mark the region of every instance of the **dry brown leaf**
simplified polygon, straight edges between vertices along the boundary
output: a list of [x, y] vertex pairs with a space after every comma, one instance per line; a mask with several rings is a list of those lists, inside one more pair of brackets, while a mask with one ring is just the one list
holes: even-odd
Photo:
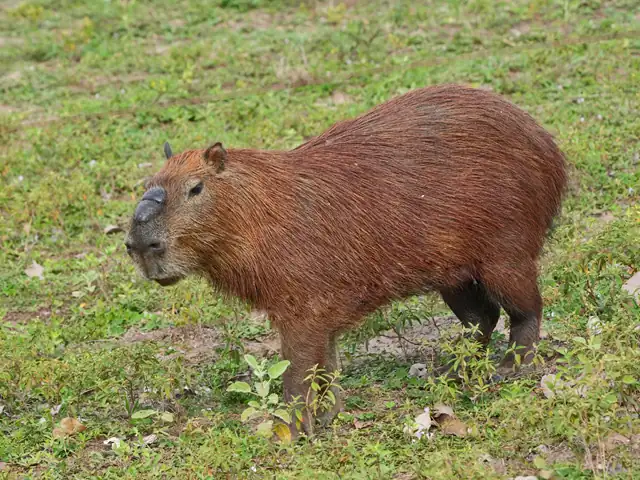
[[362, 429], [370, 427], [373, 425], [373, 421], [361, 421], [357, 419], [354, 419], [354, 427], [359, 430], [360, 429]]
[[451, 407], [443, 404], [434, 405], [434, 420], [444, 435], [454, 435], [460, 437], [465, 437], [469, 432], [469, 428], [465, 423], [458, 419], [456, 417]]
[[635, 298], [640, 298], [640, 271], [634, 274], [623, 286], [624, 290], [631, 295], [637, 297]]
[[622, 435], [618, 433], [614, 433], [605, 438], [604, 444], [605, 450], [610, 451], [614, 450], [618, 445], [627, 445], [631, 443], [631, 439]]
[[24, 270], [24, 272], [28, 277], [32, 278], [37, 277], [42, 280], [43, 278], [44, 280], [43, 271], [44, 273], [44, 268], [36, 262], [34, 260], [31, 265]]
[[60, 421], [60, 428], [65, 435], [73, 435], [80, 432], [86, 430], [86, 426], [80, 423], [76, 418], [70, 417], [66, 417]]
[[442, 416], [455, 417], [455, 415], [452, 408], [449, 406], [442, 404], [438, 404], [434, 406], [434, 417], [436, 420], [440, 417]]
[[456, 418], [449, 417], [443, 421], [438, 423], [439, 427], [443, 434], [448, 435], [454, 435], [463, 438], [469, 433], [469, 429], [465, 423]]

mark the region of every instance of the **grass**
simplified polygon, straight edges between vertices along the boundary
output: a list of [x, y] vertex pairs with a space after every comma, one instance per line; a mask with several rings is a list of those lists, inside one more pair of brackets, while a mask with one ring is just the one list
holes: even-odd
[[[0, 428], [0, 478], [506, 478], [530, 474], [548, 478], [640, 478], [640, 364], [638, 360], [640, 306], [620, 288], [639, 266], [640, 34], [636, 0], [433, 1], [301, 2], [289, 0], [63, 1], [31, 0], [0, 5]], [[487, 364], [468, 364], [469, 381], [454, 386], [443, 379], [419, 380], [407, 376], [411, 362], [399, 356], [354, 356], [340, 378], [348, 397], [344, 414], [315, 441], [286, 446], [260, 438], [238, 419], [247, 399], [225, 388], [247, 369], [240, 359], [244, 346], [265, 353], [269, 328], [241, 304], [224, 303], [195, 279], [165, 290], [139, 280], [123, 250], [122, 233], [104, 234], [107, 225], [125, 226], [144, 179], [162, 164], [162, 142], [170, 140], [175, 151], [219, 141], [237, 147], [290, 148], [342, 119], [415, 87], [453, 81], [493, 88], [529, 111], [556, 136], [571, 163], [571, 191], [541, 263], [546, 335], [539, 348], [546, 366], [510, 381], [488, 386], [477, 382]], [[401, 327], [447, 311], [430, 296], [392, 305], [344, 340], [345, 353], [389, 326]], [[437, 433], [432, 440], [413, 441], [403, 433], [404, 422], [443, 400], [474, 433], [462, 439]], [[556, 372], [576, 384], [567, 392], [546, 399], [539, 384], [542, 373]], [[78, 418], [88, 428], [68, 438], [52, 435], [64, 416]], [[438, 349], [460, 355], [461, 345], [444, 338]], [[44, 267], [42, 279], [24, 274], [33, 261]], [[131, 413], [152, 408], [158, 415], [136, 420]], [[124, 439], [117, 449], [103, 444], [110, 436]], [[154, 433], [156, 441], [145, 446], [142, 438]], [[495, 348], [505, 348], [501, 335], [496, 333]]]

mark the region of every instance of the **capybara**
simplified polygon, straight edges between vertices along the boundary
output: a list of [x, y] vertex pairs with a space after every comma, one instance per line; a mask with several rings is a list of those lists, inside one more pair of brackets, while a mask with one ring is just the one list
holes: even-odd
[[[492, 92], [456, 85], [444, 85], [417, 89], [395, 98], [354, 119], [339, 122], [319, 136], [290, 151], [226, 150], [221, 144], [173, 155], [165, 143], [166, 164], [151, 180], [134, 214], [125, 246], [143, 276], [167, 286], [193, 273], [206, 277], [217, 291], [246, 300], [253, 307], [267, 312], [281, 339], [282, 356], [292, 362], [284, 377], [285, 397], [306, 396], [304, 377], [315, 364], [330, 371], [337, 367], [336, 341], [341, 332], [358, 324], [364, 316], [395, 299], [436, 290], [464, 325], [478, 325], [481, 341], [488, 342], [503, 307], [510, 319], [510, 343], [521, 348], [526, 363], [539, 336], [542, 302], [537, 283], [537, 261], [547, 233], [560, 206], [566, 183], [565, 158], [550, 135], [530, 115]], [[313, 419], [305, 416], [304, 429], [311, 431]], [[511, 365], [514, 357], [509, 355], [502, 363]]]

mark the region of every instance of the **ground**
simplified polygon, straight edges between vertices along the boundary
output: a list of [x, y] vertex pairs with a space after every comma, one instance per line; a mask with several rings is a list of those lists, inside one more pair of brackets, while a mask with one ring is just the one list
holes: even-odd
[[[189, 0], [134, 1], [4, 1], [0, 6], [0, 447], [0, 478], [512, 478], [522, 474], [548, 478], [640, 478], [640, 363], [638, 359], [640, 306], [624, 286], [640, 266], [638, 188], [640, 184], [640, 17], [637, 0], [433, 1]], [[544, 337], [538, 349], [543, 365], [495, 383], [485, 383], [506, 343], [502, 331], [494, 335], [489, 358], [460, 364], [460, 382], [432, 376], [444, 353], [461, 360], [473, 345], [456, 337], [450, 313], [431, 295], [392, 304], [342, 340], [345, 411], [313, 440], [287, 444], [255, 435], [253, 424], [240, 421], [248, 396], [225, 391], [232, 381], [249, 378], [244, 352], [277, 361], [277, 345], [264, 318], [241, 303], [219, 299], [201, 280], [190, 280], [167, 289], [139, 280], [124, 250], [122, 233], [145, 178], [161, 166], [163, 141], [170, 140], [175, 152], [219, 141], [234, 147], [291, 148], [336, 122], [410, 89], [441, 82], [459, 82], [498, 91], [528, 111], [555, 135], [571, 166], [571, 189], [542, 257], [540, 282], [545, 302]], [[449, 435], [437, 426], [420, 439], [404, 431], [406, 422], [444, 402], [469, 429], [464, 436]], [[413, 363], [425, 363], [424, 378], [408, 376]], [[64, 431], [65, 417], [76, 419], [85, 427]], [[550, 389], [540, 378], [557, 374], [558, 387]]]

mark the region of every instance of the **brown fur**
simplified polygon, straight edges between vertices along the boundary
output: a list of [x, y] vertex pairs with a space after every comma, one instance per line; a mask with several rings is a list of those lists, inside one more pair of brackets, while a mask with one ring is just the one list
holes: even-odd
[[[364, 316], [391, 301], [429, 290], [437, 290], [465, 324], [479, 324], [484, 342], [488, 340], [502, 305], [511, 317], [511, 341], [530, 351], [539, 334], [542, 304], [537, 285], [537, 260], [549, 227], [560, 206], [566, 182], [565, 160], [551, 136], [527, 114], [493, 93], [459, 86], [447, 85], [415, 90], [381, 105], [355, 119], [338, 123], [321, 135], [291, 151], [261, 151], [241, 149], [224, 150], [224, 164], [203, 160], [203, 150], [188, 151], [171, 158], [150, 183], [167, 188], [167, 207], [153, 231], [167, 241], [167, 253], [161, 270], [180, 276], [202, 272], [219, 291], [241, 298], [266, 311], [281, 334], [283, 356], [293, 362], [284, 379], [288, 395], [301, 394], [304, 371], [316, 363], [329, 368], [336, 367], [335, 340], [343, 330], [356, 326]], [[191, 205], [183, 198], [187, 182], [204, 181], [203, 198]]]

